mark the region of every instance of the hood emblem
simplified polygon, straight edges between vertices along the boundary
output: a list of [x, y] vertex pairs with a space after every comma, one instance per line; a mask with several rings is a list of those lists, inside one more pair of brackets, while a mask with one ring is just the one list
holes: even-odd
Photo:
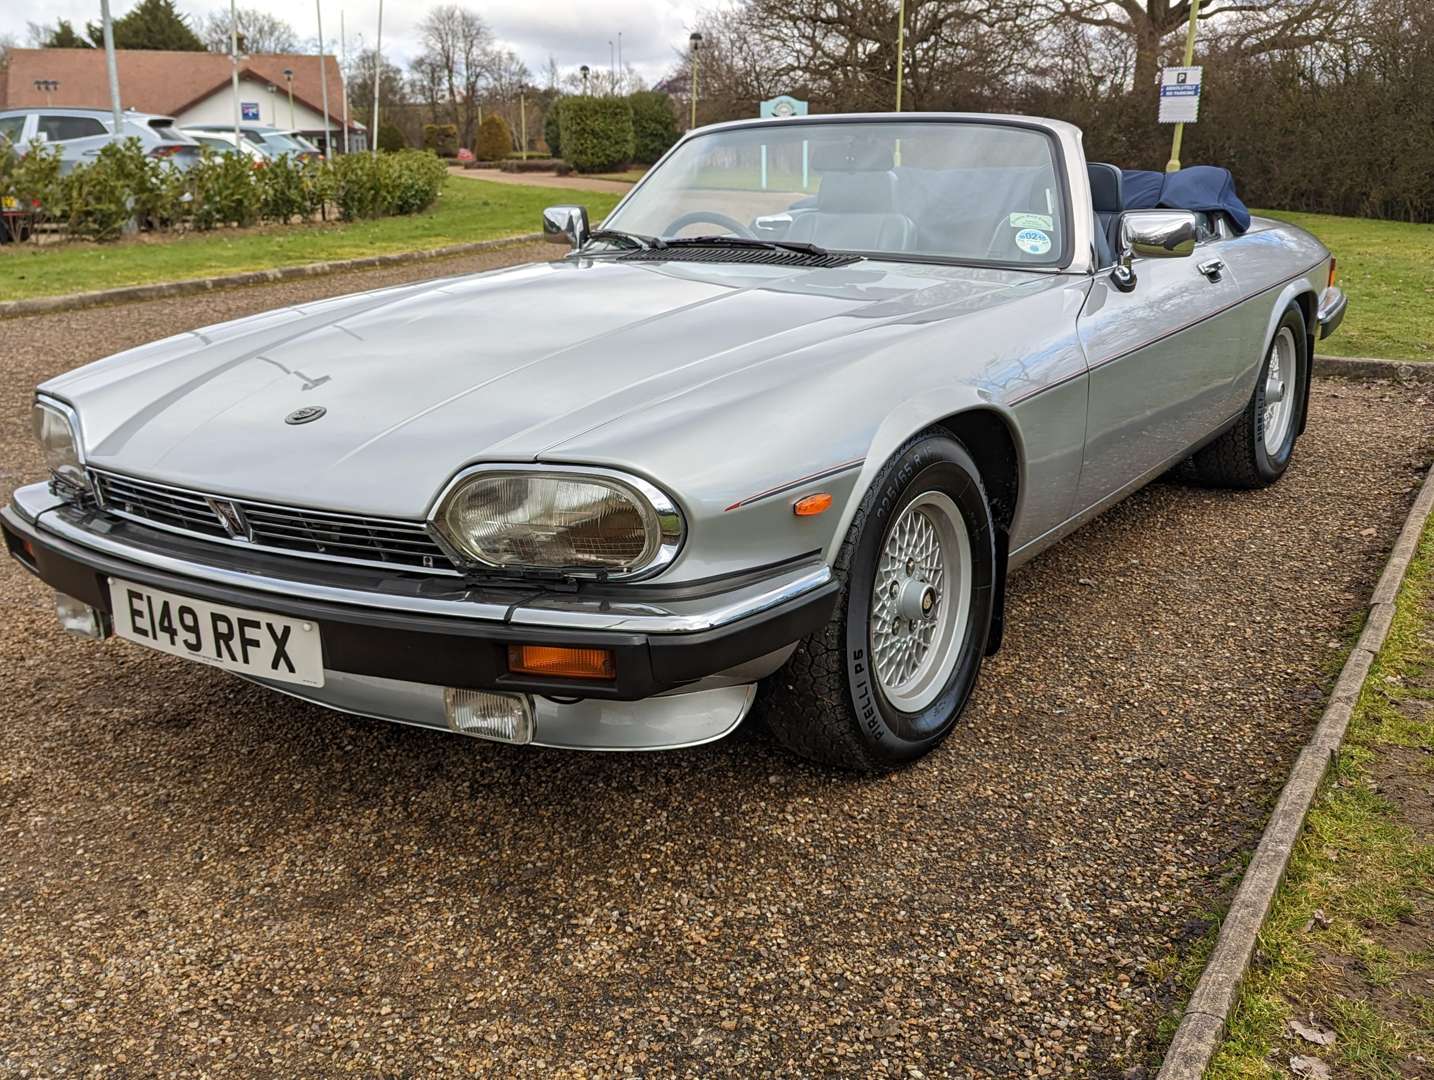
[[232, 539], [250, 542], [254, 541], [252, 529], [241, 508], [230, 500], [206, 496], [206, 502], [219, 521], [228, 536]]
[[285, 417], [285, 423], [291, 425], [299, 425], [313, 422], [326, 414], [326, 408], [322, 406], [306, 406], [295, 410]]

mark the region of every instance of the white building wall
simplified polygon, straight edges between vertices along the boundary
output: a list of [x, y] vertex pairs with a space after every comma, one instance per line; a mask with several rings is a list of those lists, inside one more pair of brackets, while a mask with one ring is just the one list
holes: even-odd
[[[302, 131], [323, 132], [324, 122], [322, 113], [295, 99], [293, 107], [293, 123], [290, 122], [289, 98], [283, 87], [271, 93], [269, 83], [241, 77], [239, 98], [241, 102], [258, 103], [260, 119], [246, 122]], [[189, 124], [231, 124], [234, 118], [234, 107], [230, 84], [226, 84], [222, 89], [176, 116], [176, 121], [182, 126]], [[341, 109], [342, 103], [337, 86], [331, 86], [330, 108]], [[337, 143], [341, 143], [341, 121], [336, 119], [330, 122]]]

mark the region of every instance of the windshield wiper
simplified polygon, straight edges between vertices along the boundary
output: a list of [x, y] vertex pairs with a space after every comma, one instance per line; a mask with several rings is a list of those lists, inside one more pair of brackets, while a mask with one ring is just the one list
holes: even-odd
[[676, 247], [685, 246], [757, 248], [778, 251], [791, 251], [814, 256], [824, 256], [832, 254], [828, 250], [813, 243], [765, 239], [726, 234], [690, 237], [670, 238], [664, 241], [666, 247]]
[[602, 228], [589, 232], [588, 240], [605, 240], [626, 245], [637, 250], [661, 249], [667, 246], [667, 242], [660, 238], [621, 230]]

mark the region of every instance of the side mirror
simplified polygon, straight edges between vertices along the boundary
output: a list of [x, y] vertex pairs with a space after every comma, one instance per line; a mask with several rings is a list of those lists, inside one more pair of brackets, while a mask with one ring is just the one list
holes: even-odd
[[1135, 257], [1152, 258], [1188, 257], [1194, 253], [1198, 235], [1197, 216], [1189, 210], [1128, 210], [1121, 215], [1118, 237], [1117, 265], [1112, 272], [1112, 280], [1123, 292], [1135, 288], [1136, 278], [1133, 263]]
[[582, 206], [560, 205], [545, 209], [543, 213], [543, 233], [546, 240], [553, 243], [567, 243], [574, 249], [581, 247], [587, 240], [591, 232], [586, 208]]

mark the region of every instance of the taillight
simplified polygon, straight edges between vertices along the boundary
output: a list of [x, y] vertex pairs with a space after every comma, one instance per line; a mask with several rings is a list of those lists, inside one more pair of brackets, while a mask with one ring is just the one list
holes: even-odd
[[165, 158], [173, 156], [181, 152], [184, 148], [182, 144], [158, 146], [150, 151], [150, 156], [154, 158]]

